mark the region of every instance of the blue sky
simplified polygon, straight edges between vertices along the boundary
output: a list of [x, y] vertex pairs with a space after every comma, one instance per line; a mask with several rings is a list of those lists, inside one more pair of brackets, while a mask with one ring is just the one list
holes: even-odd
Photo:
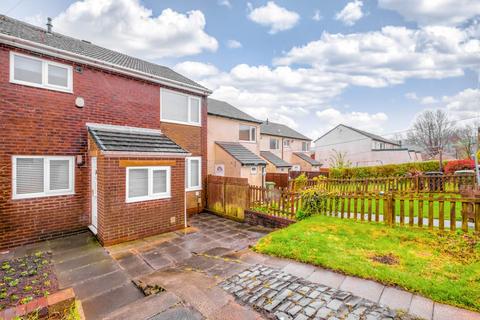
[[213, 97], [225, 100], [261, 119], [267, 118], [289, 125], [314, 139], [340, 122], [387, 136], [408, 129], [417, 114], [428, 108], [441, 108], [449, 112], [452, 119], [467, 119], [480, 116], [480, 91], [478, 85], [480, 66], [480, 1], [466, 0], [436, 0], [263, 1], [210, 0], [206, 1], [100, 0], [65, 1], [3, 0], [0, 4], [0, 12], [25, 21], [43, 26], [47, 16], [54, 18], [54, 30], [171, 67], [213, 89]]

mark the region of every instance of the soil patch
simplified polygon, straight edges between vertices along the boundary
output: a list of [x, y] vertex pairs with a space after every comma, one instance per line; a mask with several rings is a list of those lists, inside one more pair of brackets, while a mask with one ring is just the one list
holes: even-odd
[[27, 255], [21, 258], [0, 261], [0, 310], [16, 306], [20, 304], [25, 304], [36, 298], [49, 296], [48, 295], [58, 291], [58, 282], [53, 269], [50, 252], [39, 251], [31, 255]]
[[372, 260], [379, 263], [390, 265], [396, 265], [399, 263], [398, 258], [394, 255], [390, 253], [389, 254], [383, 255], [375, 255], [371, 257]]

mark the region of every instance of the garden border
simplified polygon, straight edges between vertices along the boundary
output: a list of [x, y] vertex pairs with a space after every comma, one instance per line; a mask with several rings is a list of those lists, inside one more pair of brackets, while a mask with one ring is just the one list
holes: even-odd
[[21, 317], [38, 312], [39, 318], [45, 318], [58, 312], [66, 310], [75, 304], [75, 294], [73, 288], [67, 288], [54, 293], [48, 296], [35, 299], [23, 305], [19, 305], [0, 311], [0, 319], [7, 320], [15, 319], [17, 317]]
[[250, 225], [260, 225], [264, 227], [277, 229], [280, 228], [284, 228], [297, 221], [281, 217], [271, 215], [248, 209], [244, 209], [244, 222]]

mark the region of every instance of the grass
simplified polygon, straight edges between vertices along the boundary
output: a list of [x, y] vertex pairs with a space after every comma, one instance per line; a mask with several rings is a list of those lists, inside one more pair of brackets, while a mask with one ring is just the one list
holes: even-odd
[[324, 216], [315, 216], [294, 224], [284, 229], [271, 233], [260, 240], [254, 248], [258, 252], [291, 259], [324, 267], [348, 274], [378, 281], [390, 285], [395, 285], [430, 298], [437, 301], [473, 310], [480, 311], [480, 238], [471, 234], [422, 230], [417, 228], [407, 227], [388, 228], [381, 224], [357, 222]]

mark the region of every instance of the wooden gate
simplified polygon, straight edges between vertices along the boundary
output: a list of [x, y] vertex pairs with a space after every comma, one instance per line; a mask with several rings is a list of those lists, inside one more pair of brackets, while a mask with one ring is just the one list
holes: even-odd
[[225, 177], [209, 175], [207, 179], [207, 207], [209, 211], [235, 219], [244, 220], [244, 210], [248, 208], [249, 204], [249, 186], [247, 178]]

